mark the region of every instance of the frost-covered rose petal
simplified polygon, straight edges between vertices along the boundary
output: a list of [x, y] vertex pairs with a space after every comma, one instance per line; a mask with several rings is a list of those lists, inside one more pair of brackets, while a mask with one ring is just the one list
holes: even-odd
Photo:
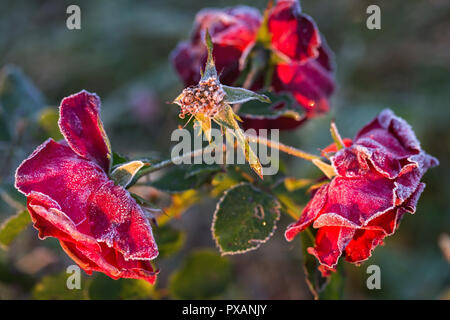
[[312, 58], [313, 59], [317, 57], [321, 41], [318, 29], [313, 20], [308, 16], [302, 13], [300, 5], [297, 0], [279, 0], [271, 12], [268, 19], [268, 26], [271, 37], [272, 46], [283, 55], [287, 57], [293, 62], [298, 62], [302, 63]]
[[329, 98], [335, 89], [334, 76], [331, 65], [329, 63], [331, 53], [329, 49], [322, 46], [319, 50], [319, 58], [310, 60], [302, 64], [296, 63], [291, 64], [285, 63], [279, 64], [275, 67], [272, 85], [276, 92], [290, 92], [296, 100], [300, 107], [302, 107], [306, 113], [307, 117], [312, 117], [329, 111]]
[[109, 169], [111, 158], [111, 153], [108, 139], [103, 128], [99, 113], [100, 111], [100, 100], [97, 95], [88, 92], [84, 90], [76, 94], [70, 96], [63, 99], [60, 106], [60, 112], [59, 127], [67, 142], [71, 147], [73, 151], [82, 157], [87, 158], [98, 163], [107, 173]]
[[49, 236], [57, 238], [65, 252], [82, 268], [90, 275], [93, 271], [102, 272], [115, 279], [122, 278], [129, 278], [144, 279], [154, 284], [157, 274], [148, 260], [125, 260], [123, 255], [113, 248], [108, 247], [106, 244], [99, 242], [93, 237], [85, 233], [79, 231], [80, 227], [76, 226], [71, 219], [58, 209], [58, 204], [46, 196], [32, 191], [27, 197], [28, 209], [31, 215], [35, 227], [39, 230], [40, 238], [44, 239]]
[[290, 241], [300, 232], [307, 228], [314, 220], [320, 212], [324, 205], [325, 205], [328, 191], [328, 183], [327, 185], [320, 187], [315, 193], [311, 200], [304, 209], [298, 221], [294, 223], [289, 225], [285, 234], [286, 240]]
[[337, 262], [343, 251], [352, 239], [355, 233], [355, 229], [351, 228], [341, 227], [327, 226], [319, 229], [316, 235], [316, 241], [315, 239], [316, 246], [313, 248], [308, 248], [308, 252], [316, 257], [321, 263], [330, 268], [335, 268]]
[[325, 274], [335, 268], [339, 257], [345, 255], [346, 260], [353, 263], [360, 263], [370, 257], [374, 248], [383, 242], [385, 237], [394, 233], [398, 227], [401, 219], [406, 212], [414, 213], [419, 198], [425, 187], [420, 181], [428, 168], [438, 165], [438, 160], [423, 151], [410, 126], [403, 119], [396, 117], [391, 110], [384, 110], [371, 122], [360, 130], [351, 144], [345, 142], [345, 148], [338, 151], [333, 147], [325, 148], [330, 152], [336, 152], [331, 161], [337, 175], [326, 185], [321, 187], [305, 208], [298, 222], [289, 226], [284, 236], [290, 241], [296, 234], [312, 224], [318, 231], [314, 248], [309, 248], [308, 252], [316, 256], [321, 264], [321, 271]]
[[82, 158], [73, 152], [71, 148], [67, 146], [49, 139], [36, 149], [36, 150], [29, 158], [25, 160], [17, 170], [16, 177], [16, 185], [17, 189], [26, 195], [34, 191], [49, 197], [58, 204], [60, 208], [64, 208], [64, 212], [75, 224], [79, 224], [86, 220], [87, 204], [92, 193], [108, 181], [108, 177], [99, 165], [89, 160]]
[[[81, 95], [74, 95], [63, 100], [60, 112], [66, 115], [65, 120], [59, 123], [67, 129], [66, 136], [72, 138], [72, 143], [54, 141], [49, 139], [36, 149], [19, 167], [16, 172], [16, 188], [27, 196], [27, 204], [34, 226], [39, 232], [39, 238], [53, 237], [57, 238], [68, 255], [88, 273], [95, 271], [103, 272], [113, 278], [129, 278], [144, 279], [152, 283], [156, 280], [156, 272], [149, 261], [157, 256], [158, 251], [149, 222], [141, 208], [124, 188], [115, 184], [108, 176], [108, 172], [97, 153], [92, 151], [95, 146], [103, 147], [94, 129], [94, 120], [99, 122], [98, 111], [91, 104], [78, 102], [94, 97], [96, 102], [100, 103], [96, 96], [83, 91]], [[93, 136], [78, 136], [76, 132], [93, 133]], [[87, 128], [77, 132], [78, 121], [83, 121], [80, 127]]]

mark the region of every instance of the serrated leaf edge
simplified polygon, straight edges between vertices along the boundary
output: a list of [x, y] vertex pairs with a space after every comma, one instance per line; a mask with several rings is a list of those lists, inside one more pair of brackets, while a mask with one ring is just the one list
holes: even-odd
[[247, 182], [241, 182], [224, 191], [222, 196], [216, 204], [216, 208], [213, 215], [213, 219], [211, 225], [211, 232], [216, 245], [219, 249], [219, 251], [222, 256], [229, 255], [234, 255], [241, 254], [258, 249], [261, 245], [267, 242], [274, 234], [277, 228], [276, 222], [280, 220], [280, 216], [281, 205], [277, 199], [271, 194], [266, 194], [273, 198], [278, 206], [274, 207], [277, 214], [273, 228], [269, 235], [264, 239], [250, 239], [249, 243], [251, 242], [256, 244], [256, 246], [248, 249], [235, 251], [224, 251], [218, 242], [218, 238], [215, 233], [214, 228], [215, 223], [217, 219], [217, 214], [221, 204], [224, 200], [228, 193], [234, 189], [242, 186], [247, 185], [257, 192], [262, 192], [261, 190], [255, 187], [251, 184]]

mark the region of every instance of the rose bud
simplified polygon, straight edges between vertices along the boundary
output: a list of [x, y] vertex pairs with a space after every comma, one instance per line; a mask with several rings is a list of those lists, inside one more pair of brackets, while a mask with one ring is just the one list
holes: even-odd
[[[404, 120], [394, 115], [391, 110], [384, 110], [372, 121], [361, 129], [351, 143], [349, 139], [344, 141], [345, 147], [337, 151], [330, 159], [336, 174], [329, 183], [320, 187], [306, 206], [297, 222], [289, 225], [285, 233], [286, 240], [290, 241], [299, 233], [311, 225], [317, 229], [314, 248], [308, 248], [308, 252], [317, 257], [321, 265], [319, 269], [326, 275], [335, 268], [341, 255], [349, 262], [358, 264], [370, 257], [374, 248], [383, 243], [383, 239], [396, 231], [405, 212], [415, 213], [418, 200], [426, 185], [420, 181], [426, 170], [439, 164], [437, 159], [425, 153], [411, 128]], [[328, 147], [328, 152], [336, 151], [336, 147]]]

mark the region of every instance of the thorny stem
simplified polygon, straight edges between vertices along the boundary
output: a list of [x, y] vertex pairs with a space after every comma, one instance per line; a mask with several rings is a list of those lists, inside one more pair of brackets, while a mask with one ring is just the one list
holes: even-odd
[[[259, 136], [252, 135], [246, 134], [247, 139], [251, 142], [255, 142], [263, 144], [271, 148], [277, 149], [280, 151], [305, 160], [311, 161], [315, 159], [321, 159], [321, 157], [313, 154], [308, 153], [296, 148]], [[151, 166], [145, 168], [141, 170], [139, 174], [139, 179], [143, 176], [151, 173], [171, 166], [176, 163], [180, 163], [184, 160], [197, 157], [202, 156], [206, 149], [198, 149], [186, 154], [162, 161]], [[208, 148], [208, 152], [212, 152], [215, 148]], [[224, 150], [225, 152], [225, 145]]]

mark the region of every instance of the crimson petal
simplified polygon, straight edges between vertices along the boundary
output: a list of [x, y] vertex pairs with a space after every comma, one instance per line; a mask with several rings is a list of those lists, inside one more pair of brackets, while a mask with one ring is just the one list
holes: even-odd
[[382, 231], [378, 230], [360, 229], [355, 232], [354, 238], [348, 243], [345, 249], [346, 260], [353, 263], [360, 263], [370, 257], [372, 252], [374, 248], [383, 242], [383, 238], [387, 235]]
[[149, 261], [157, 256], [158, 252], [150, 225], [141, 209], [124, 188], [115, 185], [98, 164], [81, 157], [73, 152], [69, 146], [49, 140], [37, 148], [35, 152], [18, 167], [16, 174], [16, 187], [27, 196], [28, 208], [35, 226], [38, 230], [41, 239], [49, 236], [58, 238], [64, 250], [87, 271], [101, 271], [113, 277], [143, 278], [150, 282], [154, 281], [156, 275]]
[[333, 219], [337, 215], [343, 220], [348, 221], [350, 226], [363, 226], [368, 221], [376, 216], [386, 212], [395, 207], [394, 182], [379, 175], [373, 170], [365, 176], [351, 179], [336, 176], [329, 185], [327, 201], [321, 211], [322, 213], [317, 219], [320, 223], [315, 223], [316, 227], [331, 224], [326, 220]]
[[137, 205], [135, 201], [123, 187], [116, 185], [110, 180], [92, 194], [89, 200], [89, 206], [87, 212], [88, 223], [92, 234], [97, 240], [103, 242], [121, 252], [125, 259], [130, 260], [150, 260], [155, 258], [158, 254], [158, 252], [154, 238], [152, 234], [151, 227], [141, 208]]
[[153, 284], [155, 282], [158, 271], [154, 269], [150, 261], [144, 260], [126, 260], [121, 253], [116, 251], [104, 244], [101, 245], [101, 249], [98, 251], [93, 251], [85, 247], [80, 243], [76, 243], [60, 241], [61, 246], [68, 255], [90, 275], [94, 271], [102, 272], [114, 279], [124, 278], [143, 279]]
[[289, 225], [285, 233], [285, 237], [288, 241], [292, 241], [297, 234], [305, 229], [309, 226], [319, 213], [322, 208], [325, 204], [327, 198], [328, 184], [321, 187], [317, 190], [312, 199], [307, 205], [304, 209], [299, 220], [296, 222]]
[[271, 41], [274, 49], [286, 56], [293, 61], [303, 63], [310, 59], [318, 57], [318, 49], [321, 43], [320, 36], [317, 27], [314, 22], [309, 16], [302, 14], [299, 2], [296, 0], [280, 0], [272, 10], [269, 16], [268, 23], [268, 27], [272, 37]]
[[312, 254], [318, 259], [320, 263], [330, 268], [335, 268], [337, 264], [339, 258], [342, 254], [347, 245], [351, 240], [355, 232], [355, 230], [351, 228], [339, 227], [321, 227], [316, 234], [315, 247], [308, 248], [308, 253]]
[[100, 100], [98, 96], [83, 90], [78, 93], [70, 96], [63, 99], [60, 106], [60, 112], [59, 127], [67, 142], [74, 152], [82, 157], [96, 162], [105, 172], [109, 172], [111, 157], [111, 152], [109, 142], [105, 132], [99, 115], [100, 109]]
[[60, 209], [77, 225], [86, 220], [87, 205], [90, 197], [96, 190], [109, 180], [104, 171], [95, 163], [82, 158], [76, 154], [67, 146], [49, 139], [36, 149], [29, 158], [22, 163], [17, 170], [16, 175], [16, 188], [27, 196], [32, 192], [37, 192], [47, 196], [57, 203]]

